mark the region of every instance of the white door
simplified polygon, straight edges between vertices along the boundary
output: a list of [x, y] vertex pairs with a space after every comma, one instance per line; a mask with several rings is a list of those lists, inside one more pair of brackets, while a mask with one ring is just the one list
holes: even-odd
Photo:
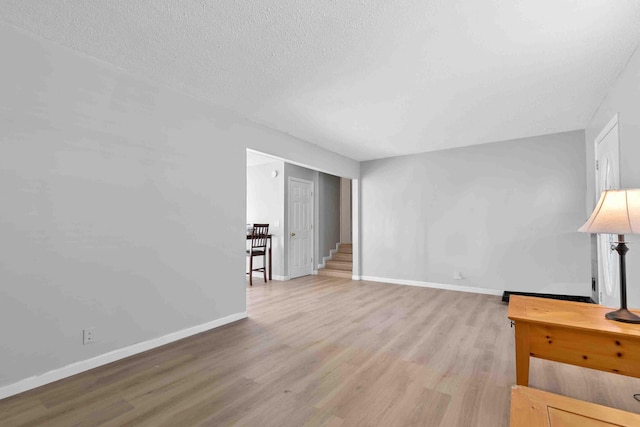
[[290, 177], [288, 183], [289, 188], [288, 192], [289, 196], [288, 208], [289, 214], [289, 277], [294, 278], [312, 274], [313, 258], [312, 260], [313, 236], [313, 182]]
[[[596, 160], [596, 202], [600, 198], [600, 193], [605, 190], [620, 188], [619, 152], [619, 142], [618, 119], [617, 114], [603, 130], [595, 140]], [[619, 306], [619, 261], [617, 252], [611, 250], [612, 241], [617, 241], [617, 235], [599, 235], [597, 237], [598, 283], [595, 298], [598, 303], [607, 306]]]

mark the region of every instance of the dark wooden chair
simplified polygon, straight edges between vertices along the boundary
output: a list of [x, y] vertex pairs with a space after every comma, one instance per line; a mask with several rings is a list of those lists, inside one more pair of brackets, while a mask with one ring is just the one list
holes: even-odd
[[[252, 286], [252, 272], [254, 271], [263, 272], [265, 284], [267, 280], [266, 255], [267, 251], [267, 242], [269, 231], [269, 224], [254, 224], [251, 233], [251, 248], [246, 251], [249, 258], [249, 272], [248, 272], [250, 279], [250, 286]], [[263, 262], [262, 267], [256, 268], [253, 267], [253, 259], [258, 256], [263, 256]]]

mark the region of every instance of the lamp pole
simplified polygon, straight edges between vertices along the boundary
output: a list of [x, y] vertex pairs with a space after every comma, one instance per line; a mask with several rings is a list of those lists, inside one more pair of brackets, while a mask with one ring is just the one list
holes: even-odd
[[618, 235], [618, 241], [616, 245], [612, 246], [612, 250], [616, 250], [619, 254], [620, 266], [620, 292], [621, 290], [620, 299], [620, 309], [606, 313], [605, 317], [609, 319], [629, 323], [640, 323], [640, 317], [631, 312], [627, 308], [626, 272], [626, 254], [629, 250], [624, 238], [624, 235]]

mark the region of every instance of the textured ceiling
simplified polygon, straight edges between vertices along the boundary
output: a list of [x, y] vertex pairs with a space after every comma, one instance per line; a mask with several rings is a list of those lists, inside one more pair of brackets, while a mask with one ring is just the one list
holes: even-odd
[[635, 0], [401, 0], [228, 0], [224, 1], [186, 0], [0, 0], [0, 20], [174, 88], [234, 110], [256, 121], [358, 160], [378, 158], [584, 128], [640, 40], [640, 2]]

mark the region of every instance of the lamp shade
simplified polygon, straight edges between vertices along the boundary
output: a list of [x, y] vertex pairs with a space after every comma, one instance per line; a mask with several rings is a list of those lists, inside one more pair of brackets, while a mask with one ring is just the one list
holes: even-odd
[[579, 228], [579, 232], [626, 235], [627, 234], [640, 234], [640, 189], [628, 189], [624, 190], [609, 190], [603, 191], [599, 200], [592, 214], [583, 226]]

